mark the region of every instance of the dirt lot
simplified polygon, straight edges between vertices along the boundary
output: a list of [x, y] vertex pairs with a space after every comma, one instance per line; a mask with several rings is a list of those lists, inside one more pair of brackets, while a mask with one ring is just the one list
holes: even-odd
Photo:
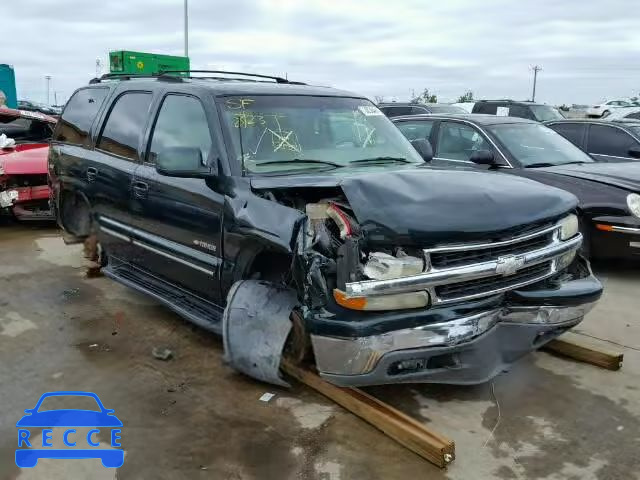
[[[54, 228], [0, 226], [0, 441], [0, 479], [166, 479], [196, 478], [265, 479], [407, 479], [631, 479], [640, 478], [640, 267], [599, 269], [607, 290], [599, 306], [577, 330], [627, 346], [603, 344], [625, 353], [625, 364], [621, 372], [611, 372], [540, 353], [528, 357], [490, 384], [473, 387], [458, 387], [417, 385], [373, 388], [368, 390], [456, 440], [457, 459], [447, 471], [441, 471], [396, 444], [370, 426], [300, 385], [289, 391], [260, 384], [233, 372], [223, 364], [220, 339], [189, 325], [162, 306], [107, 279], [86, 279], [79, 246], [65, 247]], [[124, 466], [116, 471], [103, 468], [98, 460], [41, 460], [35, 469], [17, 469], [13, 459], [17, 436], [15, 424], [26, 408], [32, 408], [42, 393], [57, 390], [95, 391], [123, 422], [122, 441], [126, 454]], [[153, 347], [169, 347], [175, 357], [165, 362], [151, 356]], [[265, 391], [277, 394], [268, 404], [258, 400]]]

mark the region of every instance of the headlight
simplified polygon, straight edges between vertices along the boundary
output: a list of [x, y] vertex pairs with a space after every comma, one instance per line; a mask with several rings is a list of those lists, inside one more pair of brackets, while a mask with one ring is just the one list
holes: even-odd
[[577, 234], [579, 229], [578, 220], [577, 216], [575, 214], [571, 214], [566, 217], [560, 221], [561, 230], [560, 231], [560, 236], [561, 240], [567, 240], [573, 237]]
[[629, 209], [634, 216], [639, 217], [640, 217], [640, 195], [634, 193], [627, 195], [627, 204]]
[[381, 252], [371, 252], [364, 268], [364, 273], [368, 278], [376, 280], [384, 280], [405, 277], [420, 274], [424, 269], [424, 259], [406, 255], [397, 257]]

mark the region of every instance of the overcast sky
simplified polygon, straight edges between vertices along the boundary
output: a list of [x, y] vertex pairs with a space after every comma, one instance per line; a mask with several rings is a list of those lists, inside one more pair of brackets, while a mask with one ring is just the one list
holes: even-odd
[[[440, 0], [190, 0], [190, 54], [193, 68], [229, 69], [276, 74], [311, 83], [336, 86], [387, 100], [407, 100], [413, 90], [418, 92], [427, 87], [443, 101], [452, 101], [469, 88], [477, 98], [502, 98], [525, 99], [531, 96], [532, 65], [541, 64], [536, 100], [552, 103], [591, 103], [640, 93], [640, 9], [628, 0], [589, 1], [581, 0]], [[2, 2], [0, 62], [15, 66], [20, 98], [42, 101], [46, 99], [45, 75], [52, 75], [52, 89], [63, 99], [94, 76], [96, 58], [100, 58], [107, 73], [107, 51], [121, 49], [183, 54], [183, 0], [23, 0]]]

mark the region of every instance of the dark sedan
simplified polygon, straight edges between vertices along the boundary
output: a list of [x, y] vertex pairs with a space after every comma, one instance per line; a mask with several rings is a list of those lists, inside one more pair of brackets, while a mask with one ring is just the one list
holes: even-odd
[[409, 140], [427, 139], [434, 149], [433, 167], [491, 169], [530, 178], [568, 191], [576, 195], [580, 202], [580, 227], [585, 237], [584, 254], [599, 258], [640, 258], [640, 162], [616, 163], [597, 162], [566, 139], [549, 128], [536, 122], [519, 118], [488, 115], [468, 114], [464, 115], [428, 115], [400, 117], [392, 119]]
[[429, 103], [424, 104], [418, 103], [410, 103], [393, 102], [389, 103], [381, 103], [377, 105], [385, 115], [390, 118], [408, 115], [433, 114], [449, 114], [466, 113], [464, 109], [456, 106], [447, 104]]
[[610, 162], [624, 162], [640, 160], [640, 120], [616, 121], [588, 120], [563, 120], [561, 121], [551, 121], [544, 124], [566, 138], [597, 161]]

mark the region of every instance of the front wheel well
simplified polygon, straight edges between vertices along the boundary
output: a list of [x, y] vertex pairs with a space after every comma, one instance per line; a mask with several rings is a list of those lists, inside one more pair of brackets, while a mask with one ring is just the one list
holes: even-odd
[[264, 280], [275, 283], [286, 284], [291, 280], [292, 259], [291, 255], [271, 250], [262, 250], [256, 255], [246, 269], [245, 278], [249, 279]]

